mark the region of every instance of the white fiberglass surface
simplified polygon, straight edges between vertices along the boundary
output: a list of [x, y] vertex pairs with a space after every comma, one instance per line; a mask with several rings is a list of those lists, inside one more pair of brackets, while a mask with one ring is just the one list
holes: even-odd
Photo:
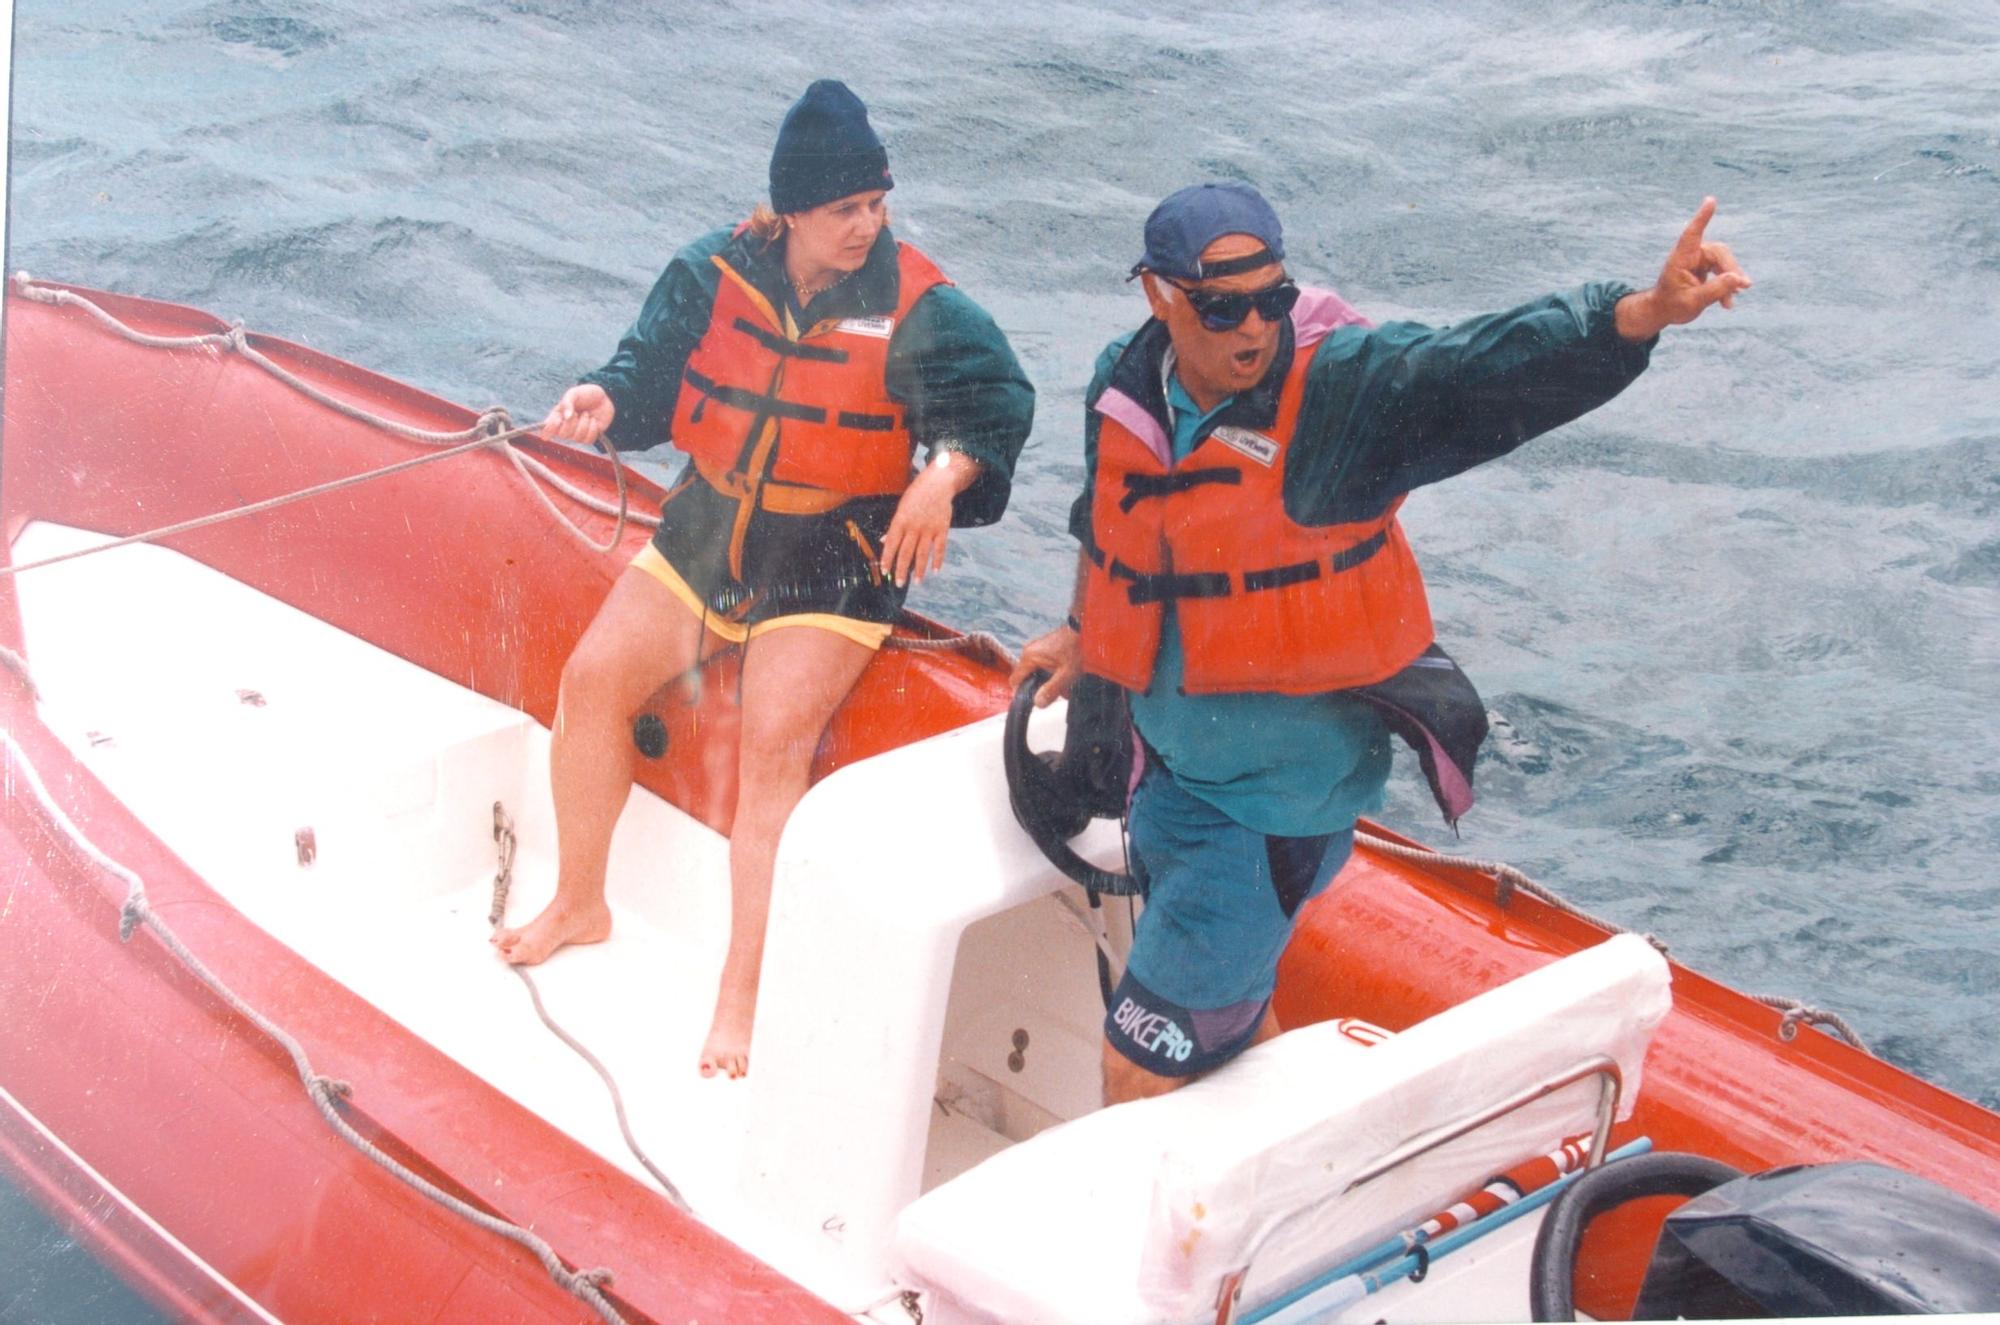
[[[136, 545], [29, 573], [19, 580], [25, 637], [46, 720], [109, 787], [238, 909], [300, 954], [528, 1107], [649, 1183], [624, 1148], [607, 1095], [592, 1071], [539, 1024], [523, 986], [490, 951], [487, 922], [497, 861], [493, 803], [504, 805], [521, 842], [509, 915], [517, 924], [539, 908], [554, 886], [545, 729], [528, 718], [165, 549]], [[636, 789], [614, 846], [610, 900], [617, 922], [610, 942], [562, 953], [534, 972], [552, 1014], [597, 1053], [617, 1077], [640, 1141], [710, 1222], [745, 1241], [735, 1190], [746, 1119], [742, 1083], [703, 1080], [696, 1071], [727, 930], [726, 841], [656, 797]], [[36, 523], [14, 545], [17, 563], [104, 541], [97, 535]]]
[[[856, 1310], [890, 1295], [886, 1250], [895, 1213], [923, 1190], [1021, 1138], [1096, 1106], [1098, 1000], [1088, 932], [1051, 894], [1056, 881], [1005, 810], [995, 718], [846, 768], [810, 791], [781, 842], [750, 1078], [704, 1080], [696, 1071], [728, 934], [727, 841], [674, 807], [636, 788], [619, 823], [610, 866], [611, 940], [561, 952], [533, 972], [551, 1013], [605, 1062], [620, 1083], [634, 1132], [707, 1223], [836, 1303]], [[18, 582], [26, 646], [47, 721], [108, 786], [242, 913], [405, 1026], [643, 1182], [599, 1079], [537, 1021], [525, 989], [488, 946], [498, 802], [518, 836], [509, 919], [525, 921], [553, 892], [547, 732], [534, 721], [167, 549], [134, 545], [28, 573]], [[94, 533], [31, 523], [13, 548], [17, 564], [105, 541]], [[911, 787], [922, 787], [935, 811], [909, 816]], [[855, 833], [872, 818], [901, 825], [892, 836]], [[365, 1100], [367, 1073], [342, 1068]]]
[[[1098, 1001], [1087, 929], [1050, 894], [1047, 873], [1006, 818], [993, 731], [973, 726], [845, 771], [810, 794], [783, 844], [751, 1080], [704, 1080], [695, 1071], [728, 932], [727, 842], [644, 790], [634, 790], [614, 843], [609, 899], [617, 922], [610, 942], [563, 952], [534, 972], [551, 1012], [600, 1056], [620, 1082], [634, 1131], [709, 1224], [835, 1302], [857, 1311], [885, 1298], [888, 1236], [899, 1208], [988, 1155], [1095, 1107]], [[548, 733], [535, 721], [165, 549], [135, 545], [29, 573], [18, 582], [27, 652], [48, 722], [109, 787], [247, 917], [453, 1058], [639, 1179], [600, 1081], [536, 1020], [526, 990], [488, 947], [498, 802], [518, 835], [510, 919], [528, 918], [552, 892], [554, 834], [547, 790]], [[854, 816], [906, 794], [912, 782], [964, 812], [857, 851]], [[93, 545], [100, 535], [35, 523], [15, 542], [16, 563]], [[1446, 1295], [1433, 1289], [1405, 1319], [1435, 1319]], [[1493, 1298], [1492, 1272], [1473, 1275], [1475, 1297]], [[365, 1100], [367, 1072], [342, 1068]], [[1114, 924], [1118, 956], [1130, 932]]]

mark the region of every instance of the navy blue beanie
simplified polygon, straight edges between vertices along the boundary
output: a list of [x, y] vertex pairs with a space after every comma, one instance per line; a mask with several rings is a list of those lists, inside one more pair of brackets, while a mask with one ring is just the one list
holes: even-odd
[[885, 148], [869, 124], [866, 106], [838, 79], [815, 80], [787, 113], [781, 125], [769, 168], [770, 204], [780, 214], [800, 212], [863, 191], [894, 188]]

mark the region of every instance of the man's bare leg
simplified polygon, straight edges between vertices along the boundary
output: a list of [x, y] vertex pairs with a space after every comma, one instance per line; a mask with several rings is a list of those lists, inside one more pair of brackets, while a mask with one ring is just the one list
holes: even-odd
[[[1103, 1084], [1104, 1102], [1108, 1105], [1167, 1094], [1196, 1080], [1200, 1076], [1168, 1077], [1153, 1073], [1135, 1064], [1107, 1041], [1103, 1047]], [[1273, 1008], [1268, 1007], [1250, 1044], [1262, 1043], [1281, 1033]]]
[[[551, 780], [558, 839], [558, 874], [555, 898], [526, 925], [497, 931], [492, 940], [506, 962], [528, 965], [540, 963], [565, 945], [599, 942], [610, 936], [611, 915], [605, 901], [605, 872], [613, 831], [630, 791], [635, 769], [630, 717], [661, 684], [694, 666], [704, 633], [700, 619], [662, 584], [641, 569], [625, 569], [564, 666], [551, 745]], [[710, 650], [723, 641], [710, 635]]]
[[746, 648], [743, 675], [743, 704], [737, 804], [731, 834], [731, 932], [713, 1019], [698, 1067], [702, 1075], [742, 1076], [747, 1069], [777, 844], [786, 820], [807, 789], [811, 763], [825, 727], [874, 654], [875, 650], [834, 632], [802, 625], [761, 632]]

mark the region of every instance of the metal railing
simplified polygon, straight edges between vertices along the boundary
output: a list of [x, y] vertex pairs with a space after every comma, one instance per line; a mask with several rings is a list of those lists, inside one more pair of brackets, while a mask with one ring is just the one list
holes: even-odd
[[1216, 1325], [1233, 1325], [1246, 1279], [1263, 1247], [1281, 1231], [1395, 1169], [1541, 1099], [1594, 1077], [1599, 1085], [1590, 1149], [1584, 1166], [1587, 1171], [1602, 1162], [1622, 1089], [1622, 1073], [1614, 1058], [1597, 1053], [1506, 1098], [1417, 1134], [1370, 1162], [1338, 1190], [1288, 1212], [1258, 1233], [1242, 1265], [1222, 1277], [1217, 1298]]

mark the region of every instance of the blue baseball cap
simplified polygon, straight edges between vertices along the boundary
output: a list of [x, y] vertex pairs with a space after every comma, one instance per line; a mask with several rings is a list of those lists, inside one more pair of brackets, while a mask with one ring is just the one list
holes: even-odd
[[[1153, 210], [1144, 227], [1145, 254], [1131, 270], [1132, 277], [1146, 270], [1166, 277], [1196, 281], [1252, 270], [1283, 258], [1282, 227], [1274, 210], [1256, 189], [1240, 183], [1216, 182], [1185, 187], [1168, 196]], [[1220, 236], [1241, 233], [1261, 241], [1267, 251], [1204, 266], [1199, 254]]]

